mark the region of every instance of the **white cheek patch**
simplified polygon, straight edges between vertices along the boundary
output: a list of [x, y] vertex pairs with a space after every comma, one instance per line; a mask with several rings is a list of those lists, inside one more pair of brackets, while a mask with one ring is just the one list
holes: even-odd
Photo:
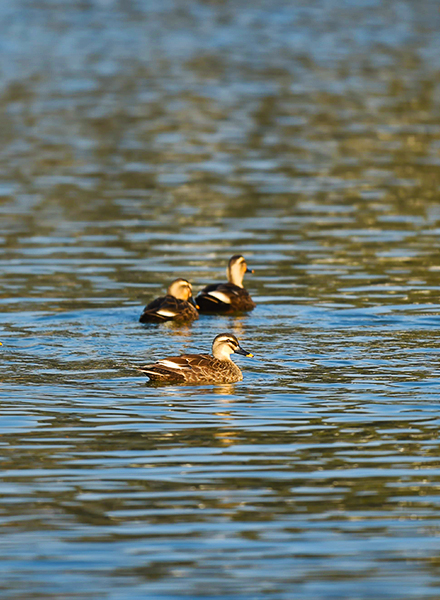
[[170, 367], [174, 369], [184, 369], [185, 367], [181, 365], [177, 364], [170, 360], [165, 359], [158, 361], [158, 365], [159, 363], [161, 366]]
[[232, 303], [231, 302], [230, 298], [224, 293], [219, 291], [212, 291], [214, 292], [209, 292], [208, 296], [212, 296], [218, 299], [222, 302], [228, 304]]
[[177, 313], [169, 310], [164, 309], [160, 309], [156, 311], [156, 314], [167, 317], [172, 317], [176, 316]]

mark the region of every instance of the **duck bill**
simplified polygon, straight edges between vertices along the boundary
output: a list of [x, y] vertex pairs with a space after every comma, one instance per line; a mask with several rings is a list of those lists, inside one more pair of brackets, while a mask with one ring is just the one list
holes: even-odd
[[247, 268], [246, 271], [246, 273], [254, 274], [254, 269]]
[[248, 357], [253, 357], [254, 355], [246, 351], [240, 346], [234, 351], [234, 352], [241, 355]]

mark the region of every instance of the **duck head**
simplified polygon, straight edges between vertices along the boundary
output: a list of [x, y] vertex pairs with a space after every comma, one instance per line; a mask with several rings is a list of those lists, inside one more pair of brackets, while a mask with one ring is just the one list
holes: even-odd
[[236, 337], [232, 334], [224, 333], [216, 336], [213, 342], [212, 347], [212, 352], [213, 356], [219, 360], [230, 360], [230, 354], [235, 353], [250, 357], [254, 355], [246, 351], [241, 347]]
[[227, 273], [228, 281], [238, 286], [239, 287], [243, 287], [243, 279], [246, 272], [253, 273], [254, 271], [248, 268], [247, 264], [243, 256], [239, 255], [235, 255], [230, 258], [227, 269]]
[[181, 300], [190, 301], [194, 304], [192, 297], [192, 285], [186, 280], [179, 278], [171, 283], [167, 290], [167, 294]]

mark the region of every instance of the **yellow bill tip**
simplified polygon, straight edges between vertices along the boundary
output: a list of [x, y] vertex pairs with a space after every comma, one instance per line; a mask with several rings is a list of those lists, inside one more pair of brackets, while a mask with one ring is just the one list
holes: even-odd
[[245, 357], [253, 357], [255, 356], [251, 353], [249, 353], [245, 355], [247, 356]]

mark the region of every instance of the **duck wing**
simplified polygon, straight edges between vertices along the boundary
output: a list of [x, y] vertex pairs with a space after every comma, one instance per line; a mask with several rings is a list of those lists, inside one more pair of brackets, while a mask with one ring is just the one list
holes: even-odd
[[197, 313], [189, 303], [183, 300], [178, 299], [170, 295], [165, 295], [167, 296], [157, 298], [145, 307], [139, 321], [144, 323], [147, 322], [161, 322], [178, 319], [180, 317], [184, 319], [187, 318], [197, 318]]
[[213, 358], [209, 355], [188, 355], [175, 356], [162, 359], [152, 364], [136, 368], [146, 374], [152, 381], [166, 381], [187, 382], [196, 381], [200, 376], [203, 371], [203, 366], [206, 366]]
[[255, 304], [250, 297], [249, 293], [244, 289], [232, 283], [223, 283], [206, 286], [198, 295], [196, 300], [201, 312], [217, 312], [215, 313], [231, 312], [243, 310], [251, 310], [255, 308]]

